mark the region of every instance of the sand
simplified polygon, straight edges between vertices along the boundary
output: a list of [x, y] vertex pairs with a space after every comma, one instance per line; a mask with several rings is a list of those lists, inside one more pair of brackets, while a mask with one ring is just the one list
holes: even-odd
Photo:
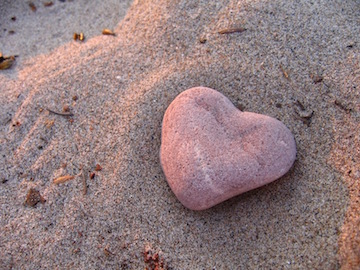
[[[360, 218], [359, 214], [360, 178], [359, 161], [360, 97], [359, 93], [360, 77], [360, 1], [264, 1], [127, 1], [121, 2], [106, 0], [91, 5], [86, 1], [55, 1], [52, 7], [44, 7], [41, 1], [32, 1], [38, 7], [34, 13], [25, 1], [2, 1], [0, 8], [0, 49], [4, 55], [19, 55], [12, 69], [0, 71], [0, 206], [0, 269], [135, 269], [154, 268], [156, 263], [166, 269], [356, 269], [360, 267]], [[199, 85], [217, 89], [243, 110], [269, 115], [282, 121], [294, 134], [298, 152], [294, 166], [284, 177], [266, 186], [243, 194], [205, 211], [191, 211], [182, 206], [168, 186], [161, 169], [159, 155], [162, 116], [167, 107], [178, 94], [187, 89]], [[37, 190], [45, 201], [33, 207], [24, 204], [30, 188]], [[221, 29], [243, 27], [246, 31], [219, 35]], [[53, 180], [66, 175], [76, 176], [65, 183], [54, 185]], [[85, 34], [85, 42], [74, 41], [71, 36], [77, 31]], [[100, 35], [103, 27], [116, 31], [116, 37]], [[62, 112], [67, 105], [73, 116], [61, 116], [48, 111]], [[102, 170], [95, 170], [98, 163]]]

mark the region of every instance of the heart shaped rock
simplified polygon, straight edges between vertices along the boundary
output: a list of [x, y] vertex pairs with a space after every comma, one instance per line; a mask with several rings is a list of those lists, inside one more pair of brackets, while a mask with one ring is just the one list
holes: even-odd
[[173, 192], [183, 205], [193, 210], [201, 210], [209, 208], [232, 197], [269, 183], [284, 175], [291, 168], [296, 156], [296, 147], [293, 135], [286, 126], [279, 121], [269, 116], [248, 112], [241, 112], [222, 94], [212, 89], [204, 87], [196, 87], [187, 90], [178, 95], [166, 110], [163, 120], [160, 155], [161, 164], [166, 178]]

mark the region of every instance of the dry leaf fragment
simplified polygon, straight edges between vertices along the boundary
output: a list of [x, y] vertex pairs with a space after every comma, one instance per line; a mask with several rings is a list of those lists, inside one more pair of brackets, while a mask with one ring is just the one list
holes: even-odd
[[15, 60], [10, 58], [8, 59], [4, 59], [4, 60], [0, 62], [0, 70], [2, 70], [9, 69], [12, 65], [14, 61]]
[[315, 74], [313, 74], [310, 76], [313, 81], [315, 84], [319, 83], [323, 81], [323, 76]]
[[54, 120], [46, 119], [44, 123], [47, 128], [49, 129], [53, 126], [55, 121]]
[[24, 204], [28, 206], [35, 207], [38, 202], [44, 203], [46, 200], [41, 196], [39, 191], [33, 188], [30, 188], [27, 194], [26, 199], [24, 203]]
[[104, 249], [104, 253], [106, 257], [110, 257], [108, 256], [113, 255], [115, 254], [113, 253], [108, 249], [110, 248], [105, 247]]
[[199, 42], [203, 44], [206, 43], [207, 39], [206, 37], [200, 37]]
[[64, 176], [59, 177], [55, 179], [54, 179], [53, 183], [56, 184], [58, 184], [66, 182], [75, 178], [75, 176], [70, 175], [66, 175]]
[[43, 4], [45, 7], [49, 7], [53, 5], [53, 2], [51, 1], [47, 1], [49, 2], [44, 2]]
[[29, 2], [28, 4], [30, 8], [33, 12], [36, 12], [37, 9], [34, 3], [33, 2]]
[[103, 35], [111, 35], [115, 36], [115, 33], [109, 29], [103, 29], [102, 32]]
[[84, 41], [85, 37], [83, 33], [81, 32], [80, 34], [76, 33], [73, 34], [73, 38], [76, 42], [76, 40], [83, 41]]
[[14, 122], [12, 126], [15, 127], [20, 127], [21, 125], [21, 123], [19, 121], [15, 121], [15, 124]]
[[283, 67], [280, 63], [279, 67], [282, 72], [284, 76], [287, 80], [290, 80], [288, 73]]
[[2, 53], [0, 53], [0, 70], [2, 70], [9, 69], [12, 65], [15, 60], [15, 57], [17, 56], [11, 55], [13, 56], [9, 56], [7, 57], [2, 55]]
[[69, 112], [70, 111], [70, 107], [68, 105], [64, 105], [63, 108], [64, 113], [65, 112]]

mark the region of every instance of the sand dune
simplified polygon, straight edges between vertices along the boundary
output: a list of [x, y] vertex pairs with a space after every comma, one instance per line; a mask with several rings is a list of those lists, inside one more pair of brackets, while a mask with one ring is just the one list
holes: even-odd
[[[359, 139], [360, 31], [358, 1], [225, 1], [126, 1], [114, 8], [116, 16], [105, 19], [113, 2], [104, 0], [77, 16], [69, 15], [69, 10], [82, 11], [86, 5], [80, 1], [54, 1], [54, 5], [47, 10], [40, 1], [34, 1], [38, 8], [34, 15], [22, 1], [6, 2], [0, 9], [0, 25], [8, 30], [26, 24], [39, 28], [50, 18], [68, 28], [69, 35], [60, 30], [58, 36], [49, 35], [31, 52], [37, 33], [22, 35], [25, 30], [17, 30], [11, 36], [4, 30], [0, 37], [0, 48], [4, 55], [19, 54], [12, 69], [0, 71], [0, 150], [0, 199], [1, 205], [0, 268], [29, 269], [45, 268], [108, 269], [151, 269], [157, 264], [169, 269], [354, 269], [360, 265], [359, 245]], [[219, 91], [244, 110], [269, 115], [282, 121], [295, 135], [298, 153], [295, 165], [288, 174], [271, 184], [229, 200], [206, 211], [194, 212], [183, 207], [168, 187], [159, 163], [160, 136], [162, 117], [168, 105], [182, 91], [201, 84]], [[24, 204], [30, 188], [36, 189], [46, 201], [33, 207]], [[79, 26], [88, 37], [84, 42], [72, 41], [73, 25]], [[219, 35], [219, 30], [242, 26], [246, 31]], [[54, 184], [53, 179], [69, 174], [76, 178], [58, 185]], [[114, 29], [116, 36], [99, 35], [104, 27]], [[60, 25], [54, 23], [47, 25], [47, 31], [54, 33]], [[65, 106], [74, 116], [57, 115], [48, 110], [64, 113]], [[146, 250], [155, 257], [144, 257]], [[115, 17], [120, 22], [116, 25], [111, 24]], [[10, 19], [16, 13], [16, 22]], [[98, 163], [102, 170], [95, 170]]]

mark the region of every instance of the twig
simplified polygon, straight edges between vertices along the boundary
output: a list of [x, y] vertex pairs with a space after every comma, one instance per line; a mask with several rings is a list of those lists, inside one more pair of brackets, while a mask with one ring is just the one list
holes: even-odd
[[287, 80], [290, 80], [290, 78], [287, 72], [280, 63], [279, 67], [281, 70], [284, 76]]
[[55, 179], [53, 181], [54, 184], [60, 184], [66, 182], [75, 178], [75, 176], [69, 175], [64, 175], [66, 176], [62, 176]]
[[299, 106], [302, 111], [305, 111], [306, 110], [305, 106], [301, 103], [302, 102], [297, 99], [295, 104]]
[[87, 193], [87, 185], [85, 175], [84, 168], [82, 168], [82, 176], [83, 190], [83, 195], [86, 195]]
[[112, 31], [109, 29], [103, 29], [102, 32], [103, 35], [110, 35], [115, 36], [116, 34]]
[[223, 29], [218, 31], [219, 34], [229, 34], [238, 32], [239, 33], [246, 31], [248, 29], [246, 29], [242, 27], [237, 27], [233, 28], [229, 28]]
[[348, 113], [352, 111], [352, 109], [345, 105], [340, 101], [336, 99], [335, 98], [334, 104], [340, 108], [341, 109], [347, 112]]
[[48, 108], [45, 109], [47, 110], [51, 113], [62, 116], [72, 116], [75, 114], [71, 113], [62, 113], [54, 111]]

